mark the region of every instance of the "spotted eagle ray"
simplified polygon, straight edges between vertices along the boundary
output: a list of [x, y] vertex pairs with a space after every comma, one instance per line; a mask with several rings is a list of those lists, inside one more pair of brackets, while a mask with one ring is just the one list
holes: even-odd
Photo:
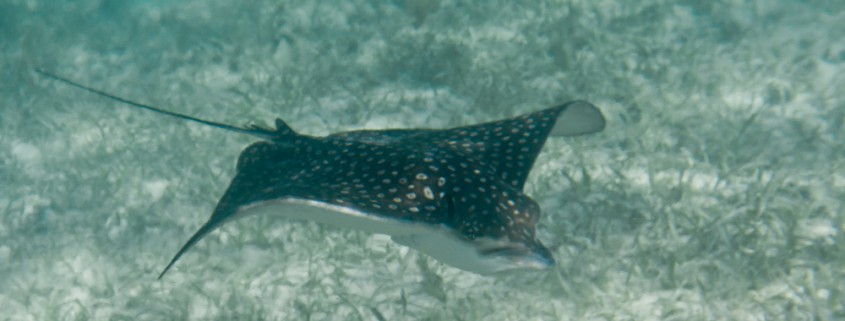
[[44, 76], [127, 105], [182, 119], [257, 137], [263, 140], [252, 144], [239, 155], [235, 176], [206, 223], [188, 239], [160, 274], [159, 279], [192, 247], [205, 236], [228, 221], [255, 214], [274, 214], [391, 236], [393, 241], [415, 249], [451, 266], [483, 275], [522, 269], [543, 270], [555, 265], [551, 251], [536, 239], [535, 228], [541, 212], [538, 204], [523, 192], [525, 181], [548, 136], [576, 136], [603, 131], [606, 122], [599, 109], [587, 102], [578, 100], [508, 119], [449, 129], [399, 129], [346, 131], [319, 137], [297, 133], [279, 118], [275, 120], [275, 129], [252, 126], [244, 128], [200, 119], [131, 101], [41, 70], [37, 71]]

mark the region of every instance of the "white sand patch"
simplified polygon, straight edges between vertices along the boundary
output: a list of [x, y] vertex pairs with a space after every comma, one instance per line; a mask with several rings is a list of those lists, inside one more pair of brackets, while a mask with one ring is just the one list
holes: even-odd
[[41, 152], [39, 148], [34, 145], [28, 143], [17, 141], [13, 141], [11, 144], [11, 153], [17, 160], [21, 162], [30, 164], [42, 161], [41, 160]]
[[33, 215], [37, 211], [39, 211], [51, 204], [51, 200], [41, 195], [34, 194], [30, 194], [22, 198], [24, 203], [22, 215], [25, 217]]
[[148, 202], [153, 203], [161, 199], [168, 187], [171, 183], [167, 180], [159, 179], [147, 181], [142, 184], [144, 191], [149, 194], [152, 198]]
[[70, 143], [70, 152], [83, 150], [87, 149], [93, 145], [99, 144], [103, 143], [102, 129], [96, 128], [86, 128], [78, 131], [74, 131], [69, 137]]
[[0, 245], [0, 261], [4, 262], [8, 262], [10, 258], [12, 251], [10, 247], [6, 245]]
[[500, 41], [505, 41], [519, 43], [523, 43], [527, 40], [523, 34], [516, 32], [519, 29], [511, 26], [487, 25], [481, 28], [471, 28], [469, 31], [469, 36], [468, 40], [472, 42], [478, 42], [487, 40]]
[[804, 239], [803, 245], [807, 246], [814, 242], [820, 242], [824, 244], [831, 245], [835, 244], [835, 238], [838, 234], [838, 230], [832, 221], [828, 219], [808, 219], [800, 221], [796, 234]]
[[226, 66], [217, 64], [218, 65], [211, 65], [203, 69], [202, 73], [198, 78], [198, 80], [202, 85], [219, 89], [224, 89], [234, 87], [243, 80], [242, 74], [234, 72]]
[[357, 63], [366, 66], [373, 66], [378, 64], [380, 58], [378, 54], [385, 51], [387, 45], [383, 39], [376, 38], [370, 39], [361, 45], [361, 52], [358, 56]]

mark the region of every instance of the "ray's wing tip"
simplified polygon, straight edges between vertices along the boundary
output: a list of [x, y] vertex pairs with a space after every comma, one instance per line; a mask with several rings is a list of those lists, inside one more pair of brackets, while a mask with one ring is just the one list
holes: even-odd
[[585, 135], [603, 131], [606, 125], [606, 120], [600, 109], [591, 103], [583, 100], [574, 100], [563, 105], [564, 108], [558, 116], [551, 133], [552, 136], [562, 136], [567, 137]]
[[168, 264], [160, 273], [157, 278], [157, 280], [161, 280], [164, 276], [173, 266], [179, 258], [180, 258], [184, 251], [184, 249], [182, 249], [174, 256]]
[[[215, 221], [213, 215], [212, 218], [207, 222], [198, 230], [193, 234], [187, 242], [185, 242], [179, 250], [172, 258], [162, 272], [158, 275], [158, 280], [161, 280], [164, 275], [168, 272], [183, 255], [205, 236], [220, 225], [220, 221]], [[215, 210], [215, 214], [217, 213]]]

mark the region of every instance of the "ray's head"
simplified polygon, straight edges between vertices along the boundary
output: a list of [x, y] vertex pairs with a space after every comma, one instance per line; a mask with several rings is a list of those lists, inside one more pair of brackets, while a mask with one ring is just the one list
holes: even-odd
[[490, 198], [495, 207], [479, 207], [469, 203], [461, 204], [460, 198], [454, 209], [466, 212], [458, 222], [455, 227], [466, 241], [474, 247], [475, 254], [473, 267], [463, 267], [468, 270], [481, 274], [491, 274], [521, 270], [546, 270], [555, 266], [555, 260], [550, 250], [541, 243], [536, 237], [535, 228], [540, 215], [540, 208], [536, 202], [521, 192], [513, 189], [505, 189]]

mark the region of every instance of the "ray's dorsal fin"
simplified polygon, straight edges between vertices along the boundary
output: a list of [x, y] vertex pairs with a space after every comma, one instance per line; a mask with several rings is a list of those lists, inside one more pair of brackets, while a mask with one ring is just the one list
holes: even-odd
[[126, 105], [185, 120], [213, 127], [249, 135], [268, 140], [276, 140], [280, 138], [295, 133], [284, 122], [279, 119], [276, 120], [276, 131], [255, 126], [248, 128], [244, 128], [202, 119], [161, 109], [156, 107], [132, 101], [103, 91], [95, 88], [84, 85], [41, 69], [36, 68], [35, 71], [43, 76], [106, 98], [117, 101]]
[[275, 123], [276, 129], [275, 131], [277, 132], [278, 136], [285, 136], [292, 135], [296, 134], [294, 130], [281, 119], [280, 118], [276, 118]]

